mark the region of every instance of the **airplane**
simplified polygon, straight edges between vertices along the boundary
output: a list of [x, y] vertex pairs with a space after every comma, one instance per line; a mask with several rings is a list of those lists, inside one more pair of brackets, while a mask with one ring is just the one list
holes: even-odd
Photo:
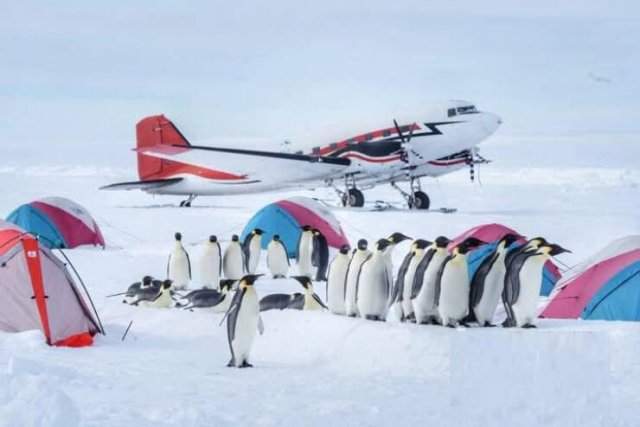
[[[343, 206], [362, 207], [366, 201], [362, 191], [387, 182], [401, 193], [410, 209], [429, 209], [430, 199], [420, 186], [420, 179], [424, 177], [437, 177], [469, 166], [473, 180], [473, 165], [489, 162], [479, 155], [478, 144], [494, 133], [502, 123], [501, 118], [495, 114], [478, 110], [472, 103], [460, 100], [447, 102], [434, 108], [421, 119], [401, 125], [394, 119], [392, 126], [360, 134], [344, 140], [313, 148], [308, 152], [287, 152], [193, 145], [164, 114], [145, 117], [136, 124], [138, 181], [115, 183], [100, 188], [104, 190], [126, 190], [139, 189], [151, 194], [188, 196], [179, 205], [188, 208], [197, 196], [210, 196], [255, 193], [285, 189], [331, 187], [338, 193]], [[398, 182], [409, 182], [408, 191], [401, 188]]]

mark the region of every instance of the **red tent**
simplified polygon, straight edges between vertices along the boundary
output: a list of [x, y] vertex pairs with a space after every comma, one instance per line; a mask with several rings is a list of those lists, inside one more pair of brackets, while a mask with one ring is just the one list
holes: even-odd
[[37, 239], [14, 225], [0, 221], [0, 315], [0, 330], [14, 332], [36, 329], [42, 329], [48, 344], [54, 345], [78, 347], [92, 344], [94, 334], [104, 331], [88, 307], [65, 266], [50, 250], [40, 244]]

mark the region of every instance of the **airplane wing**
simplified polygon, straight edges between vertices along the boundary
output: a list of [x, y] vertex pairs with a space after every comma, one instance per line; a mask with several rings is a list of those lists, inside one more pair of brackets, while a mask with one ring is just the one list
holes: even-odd
[[288, 183], [295, 184], [308, 181], [319, 180], [332, 176], [346, 169], [351, 163], [350, 159], [245, 149], [201, 146], [156, 145], [137, 149], [138, 154], [151, 158], [161, 159], [163, 166], [163, 170], [171, 171], [173, 176], [192, 175], [201, 177], [219, 184], [238, 184], [259, 183], [265, 186], [277, 186]]
[[101, 187], [100, 186], [100, 190], [149, 190], [156, 189], [172, 185], [180, 182], [184, 179], [180, 177], [174, 178], [162, 179], [143, 181], [136, 181], [117, 183], [108, 185]]

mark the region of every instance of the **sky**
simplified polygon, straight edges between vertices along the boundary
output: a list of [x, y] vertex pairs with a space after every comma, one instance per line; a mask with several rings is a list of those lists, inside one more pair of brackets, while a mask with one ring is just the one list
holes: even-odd
[[260, 145], [263, 138], [278, 142], [289, 137], [297, 146], [306, 147], [389, 125], [392, 119], [418, 115], [430, 105], [448, 99], [469, 99], [481, 109], [498, 113], [504, 120], [500, 135], [555, 135], [609, 133], [634, 133], [640, 131], [640, 85], [637, 78], [640, 61], [640, 3], [633, 1], [535, 1], [522, 6], [510, 1], [423, 1], [301, 2], [297, 1], [247, 2], [189, 1], [39, 2], [28, 0], [3, 4], [0, 31], [0, 150], [2, 161], [59, 161], [70, 158], [121, 161], [134, 145], [134, 125], [141, 117], [164, 112], [192, 140], [226, 140], [225, 145]]

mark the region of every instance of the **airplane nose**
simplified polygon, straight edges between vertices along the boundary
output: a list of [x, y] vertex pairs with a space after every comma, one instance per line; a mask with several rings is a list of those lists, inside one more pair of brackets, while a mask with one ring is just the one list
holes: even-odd
[[493, 134], [498, 128], [502, 123], [502, 119], [497, 114], [491, 113], [485, 112], [487, 113], [483, 113], [483, 125], [486, 130], [489, 134]]

